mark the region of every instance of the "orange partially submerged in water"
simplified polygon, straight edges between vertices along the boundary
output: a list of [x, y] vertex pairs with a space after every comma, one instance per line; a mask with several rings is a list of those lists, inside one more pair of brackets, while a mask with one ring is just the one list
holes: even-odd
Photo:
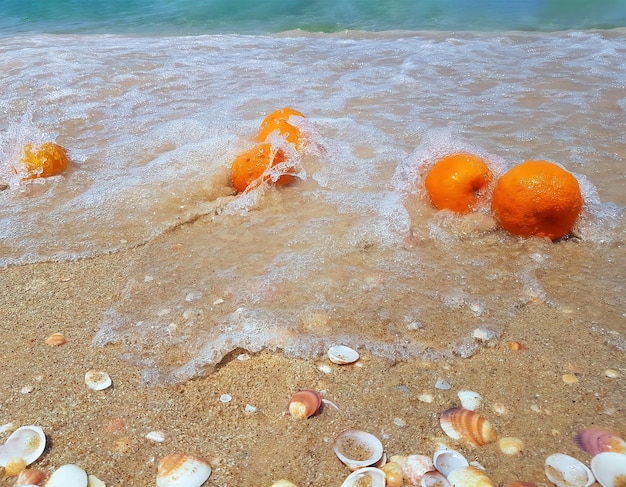
[[556, 240], [568, 234], [572, 229], [582, 209], [583, 200], [577, 179], [570, 173], [557, 165], [543, 160], [530, 160], [513, 167], [498, 180], [494, 189], [492, 200], [492, 211], [502, 227], [515, 235], [526, 237], [533, 236], [546, 237]]
[[471, 212], [484, 194], [486, 189], [493, 177], [491, 171], [482, 159], [472, 154], [466, 153], [455, 153], [442, 158], [435, 163], [426, 176], [425, 183], [426, 189], [434, 206], [439, 209], [447, 209], [457, 213], [464, 214]]
[[[238, 192], [242, 192], [252, 185], [253, 189], [261, 183], [261, 178], [270, 165], [274, 167], [285, 161], [285, 156], [282, 150], [278, 149], [274, 152], [270, 143], [262, 143], [239, 155], [234, 161], [232, 165], [232, 179], [233, 185]], [[279, 176], [275, 183], [281, 185], [289, 184], [293, 179], [293, 175], [286, 173]], [[268, 181], [271, 179], [269, 174], [263, 177], [262, 181]]]
[[22, 179], [32, 179], [42, 177], [50, 177], [61, 173], [69, 166], [69, 158], [66, 150], [57, 144], [52, 142], [46, 142], [39, 146], [35, 146], [28, 144], [24, 146], [24, 152], [20, 162], [26, 170], [28, 174]]
[[290, 116], [304, 117], [304, 115], [298, 111], [289, 107], [285, 107], [275, 111], [268, 115], [262, 122], [257, 138], [257, 142], [265, 142], [270, 134], [276, 131], [297, 149], [299, 149], [300, 141], [300, 130], [289, 122]]

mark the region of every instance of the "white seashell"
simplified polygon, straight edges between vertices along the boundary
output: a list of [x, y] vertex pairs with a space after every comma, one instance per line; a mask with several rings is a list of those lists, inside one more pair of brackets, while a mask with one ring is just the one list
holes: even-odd
[[623, 487], [626, 483], [626, 455], [614, 452], [603, 452], [594, 456], [591, 461], [591, 469], [597, 480], [603, 487]]
[[232, 396], [228, 394], [224, 393], [225, 394], [221, 394], [219, 400], [223, 403], [227, 403], [231, 401], [232, 400]]
[[551, 482], [559, 487], [588, 487], [595, 482], [593, 474], [589, 468], [581, 462], [570, 456], [563, 454], [554, 454], [547, 457], [545, 464], [545, 473], [547, 477]]
[[284, 479], [282, 479], [275, 482], [270, 486], [273, 487], [297, 487], [296, 485], [289, 481]]
[[477, 468], [472, 466], [464, 467], [452, 471], [447, 477], [451, 487], [492, 487], [495, 485], [484, 472]]
[[89, 370], [85, 375], [85, 383], [90, 389], [98, 391], [103, 390], [111, 386], [112, 382], [111, 379], [107, 373], [103, 371]]
[[429, 471], [424, 474], [422, 478], [420, 483], [421, 487], [451, 487], [445, 475], [438, 471]]
[[463, 408], [474, 411], [479, 408], [482, 400], [482, 398], [480, 394], [476, 392], [468, 390], [463, 390], [456, 393], [460, 401]]
[[342, 487], [358, 487], [366, 484], [369, 487], [385, 487], [385, 473], [380, 469], [373, 467], [364, 467], [366, 468], [361, 468], [351, 473], [342, 484]]
[[29, 425], [20, 427], [11, 434], [4, 445], [0, 446], [0, 466], [6, 467], [9, 462], [16, 458], [20, 458], [24, 460], [25, 465], [29, 465], [39, 458], [45, 449], [46, 439], [44, 432], [39, 426]]
[[71, 464], [67, 464], [58, 468], [50, 477], [44, 487], [87, 487], [88, 483], [88, 477], [85, 471], [76, 465]]
[[404, 479], [413, 485], [416, 486], [420, 485], [421, 480], [425, 473], [435, 469], [431, 457], [424, 455], [408, 455], [402, 466]]
[[160, 460], [157, 467], [156, 487], [200, 487], [209, 477], [211, 473], [211, 468], [207, 462], [197, 456], [178, 454], [174, 454], [165, 457]]
[[523, 450], [524, 446], [523, 442], [521, 439], [514, 437], [504, 437], [498, 440], [498, 446], [500, 450], [503, 454], [512, 456], [519, 454]]
[[88, 480], [87, 487], [106, 487], [106, 486], [105, 482], [93, 475], [88, 475]]
[[467, 459], [459, 452], [451, 449], [438, 449], [433, 456], [433, 462], [435, 469], [447, 477], [453, 470], [469, 466]]
[[436, 382], [435, 387], [436, 389], [443, 390], [447, 390], [451, 389], [451, 385], [445, 380], [443, 378], [439, 377]]
[[165, 440], [165, 436], [163, 432], [159, 431], [151, 431], [145, 435], [145, 438], [149, 440], [154, 442], [159, 443], [163, 442]]
[[336, 345], [330, 347], [328, 351], [328, 356], [331, 362], [342, 365], [346, 364], [350, 364], [355, 362], [359, 359], [359, 355], [357, 351], [349, 347], [341, 345]]
[[378, 438], [371, 434], [363, 431], [355, 430], [346, 430], [337, 437], [334, 442], [333, 449], [339, 460], [347, 466], [352, 471], [363, 467], [367, 467], [375, 464], [381, 460], [384, 452], [382, 444]]

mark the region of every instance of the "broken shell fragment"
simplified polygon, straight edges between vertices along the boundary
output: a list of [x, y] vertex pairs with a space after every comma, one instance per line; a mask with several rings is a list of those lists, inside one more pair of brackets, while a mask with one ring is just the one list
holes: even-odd
[[0, 446], [0, 466], [5, 467], [12, 461], [16, 459], [23, 459], [24, 466], [29, 465], [39, 458], [45, 449], [46, 439], [44, 432], [39, 426], [30, 425], [20, 427], [11, 434], [4, 445]]
[[321, 395], [317, 391], [311, 390], [301, 390], [293, 395], [290, 400], [288, 405], [288, 409], [291, 416], [297, 419], [305, 419], [315, 414], [319, 409], [322, 403]]
[[462, 407], [468, 410], [474, 411], [479, 408], [481, 404], [482, 398], [480, 394], [476, 392], [468, 390], [462, 390], [457, 393], [457, 395], [460, 401]]
[[385, 487], [385, 473], [380, 469], [373, 467], [364, 467], [353, 472], [346, 478], [341, 487], [358, 487], [362, 486], [375, 487]]
[[61, 333], [57, 332], [48, 337], [45, 341], [45, 343], [49, 346], [60, 346], [65, 344], [67, 340], [66, 340], [65, 336]]
[[282, 479], [275, 482], [270, 486], [273, 487], [297, 487], [296, 484], [294, 484], [291, 482], [285, 479]]
[[559, 487], [590, 487], [594, 482], [594, 478], [593, 474], [589, 468], [581, 462], [570, 456], [558, 453], [549, 456], [545, 461], [545, 473], [547, 477], [551, 482]]
[[337, 437], [334, 442], [333, 449], [339, 460], [347, 466], [352, 471], [365, 467], [372, 466], [381, 460], [384, 452], [382, 444], [378, 438], [371, 434], [363, 431], [355, 430], [346, 430]]
[[85, 375], [85, 383], [90, 389], [98, 391], [103, 390], [111, 386], [112, 382], [111, 379], [107, 373], [103, 371], [89, 370]]
[[451, 487], [445, 475], [438, 471], [429, 471], [424, 474], [422, 478], [420, 483], [421, 487]]
[[591, 461], [591, 469], [597, 480], [603, 487], [623, 487], [626, 483], [626, 455], [614, 452], [603, 452], [594, 456]]
[[496, 433], [489, 421], [477, 413], [467, 409], [457, 407], [446, 410], [442, 413], [440, 419], [441, 427], [448, 436], [453, 439], [463, 439], [477, 446], [481, 446], [495, 441], [497, 437]]
[[106, 487], [106, 486], [105, 482], [93, 475], [88, 475], [88, 478], [87, 487]]
[[620, 437], [618, 433], [609, 429], [593, 427], [582, 430], [578, 432], [575, 438], [575, 443], [584, 451], [592, 455], [596, 455], [603, 452], [607, 452], [626, 453], [626, 441]]
[[481, 470], [472, 466], [464, 467], [452, 471], [447, 477], [451, 487], [494, 487], [494, 485], [490, 478]]
[[43, 471], [36, 469], [25, 469], [18, 475], [14, 486], [40, 485], [45, 479], [46, 475]]
[[160, 460], [157, 467], [156, 487], [200, 487], [209, 477], [211, 473], [211, 468], [208, 463], [201, 458], [192, 455], [178, 454], [174, 454], [165, 457]]
[[502, 437], [498, 442], [498, 446], [501, 452], [507, 455], [511, 456], [519, 454], [523, 450], [524, 446], [523, 442], [521, 439], [513, 437]]
[[357, 351], [349, 347], [341, 345], [334, 345], [329, 348], [328, 352], [328, 356], [330, 361], [336, 364], [342, 365], [354, 363], [359, 359], [359, 355]]
[[433, 462], [435, 469], [447, 477], [453, 470], [469, 466], [469, 462], [467, 460], [460, 452], [449, 449], [438, 449], [433, 456]]
[[428, 456], [424, 455], [408, 455], [402, 466], [404, 479], [413, 485], [416, 486], [420, 485], [421, 480], [425, 473], [435, 470], [432, 459]]
[[46, 483], [44, 487], [66, 487], [70, 486], [75, 487], [87, 487], [88, 481], [88, 477], [85, 471], [79, 467], [73, 464], [65, 464], [54, 471]]

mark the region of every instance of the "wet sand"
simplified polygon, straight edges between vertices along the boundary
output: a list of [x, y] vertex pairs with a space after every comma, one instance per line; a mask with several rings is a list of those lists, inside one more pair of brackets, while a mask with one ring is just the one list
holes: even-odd
[[[526, 305], [506, 326], [506, 331], [495, 346], [483, 349], [471, 358], [437, 362], [393, 362], [364, 354], [357, 364], [338, 367], [325, 358], [302, 360], [267, 352], [251, 355], [249, 361], [236, 358], [245, 350], [236, 350], [207, 375], [176, 386], [144, 386], [140, 370], [121, 358], [119, 346], [95, 347], [90, 343], [106, 310], [119, 299], [137, 249], [75, 262], [37, 264], [0, 269], [0, 323], [3, 335], [0, 369], [0, 424], [41, 425], [49, 443], [43, 455], [32, 466], [50, 473], [64, 463], [74, 463], [112, 486], [154, 486], [157, 460], [174, 452], [200, 455], [211, 464], [213, 472], [206, 486], [268, 486], [284, 477], [299, 485], [339, 486], [349, 472], [333, 455], [332, 440], [345, 429], [362, 429], [379, 436], [388, 455], [433, 454], [440, 441], [463, 452], [469, 460], [481, 463], [497, 486], [519, 479], [549, 486], [543, 471], [543, 460], [553, 452], [567, 453], [587, 463], [591, 457], [576, 446], [572, 439], [578, 430], [595, 425], [614, 429], [626, 436], [626, 358], [623, 350], [608, 343], [611, 337], [598, 332], [604, 322], [619, 330], [624, 330], [624, 316], [613, 316], [598, 303], [597, 324], [578, 321], [575, 310], [561, 309], [539, 302]], [[459, 403], [457, 392], [464, 389], [476, 391], [484, 398], [479, 411], [491, 422], [500, 437], [521, 437], [525, 446], [521, 454], [511, 457], [502, 454], [495, 443], [478, 448], [447, 438], [439, 426], [439, 413]], [[303, 388], [317, 389], [338, 408], [327, 405], [309, 420], [294, 420], [285, 409], [290, 395]], [[83, 382], [86, 370], [104, 370], [111, 376], [114, 386], [103, 391], [90, 391]], [[65, 334], [68, 343], [58, 347], [46, 346], [45, 339], [56, 331]], [[149, 441], [144, 435], [159, 430], [166, 438], [160, 443]], [[451, 384], [451, 390], [437, 390], [434, 386], [439, 376]], [[426, 391], [434, 396], [431, 403], [420, 401], [419, 396]], [[506, 343], [516, 341], [523, 344], [523, 350], [511, 350]], [[0, 485], [13, 485], [15, 480], [0, 474]], [[229, 403], [219, 401], [222, 394], [233, 396]], [[574, 384], [563, 381], [565, 373], [574, 377]], [[330, 364], [330, 373], [320, 371], [318, 367]], [[257, 409], [247, 413], [246, 404]]]

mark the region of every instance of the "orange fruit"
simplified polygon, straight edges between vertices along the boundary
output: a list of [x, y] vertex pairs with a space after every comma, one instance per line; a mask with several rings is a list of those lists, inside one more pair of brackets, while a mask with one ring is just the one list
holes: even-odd
[[[232, 179], [233, 185], [238, 192], [244, 192], [250, 185], [253, 189], [261, 183], [261, 177], [270, 165], [270, 160], [272, 152], [272, 146], [268, 143], [262, 143], [239, 155], [234, 161], [232, 165]], [[278, 149], [274, 155], [271, 165], [273, 167], [285, 161], [285, 156], [282, 150]], [[282, 185], [288, 184], [293, 180], [294, 176], [286, 173], [281, 175], [275, 183]], [[264, 182], [270, 180], [270, 176], [266, 175], [263, 179]]]
[[525, 237], [533, 236], [546, 237], [555, 240], [567, 235], [572, 229], [582, 209], [583, 200], [577, 179], [569, 172], [550, 162], [539, 160], [530, 160], [513, 167], [498, 180], [494, 189], [492, 200], [492, 211], [502, 227], [513, 234]]
[[464, 214], [469, 213], [476, 206], [493, 177], [491, 171], [482, 159], [472, 154], [466, 153], [455, 153], [442, 158], [435, 163], [426, 176], [425, 183], [426, 189], [434, 206], [439, 209], [447, 209], [457, 213]]
[[62, 147], [52, 142], [46, 142], [37, 147], [33, 148], [32, 144], [28, 144], [24, 146], [24, 153], [20, 162], [24, 167], [28, 174], [22, 179], [32, 179], [42, 177], [47, 177], [59, 174], [67, 168], [69, 164], [69, 158], [66, 150]]
[[257, 138], [257, 142], [262, 142], [266, 141], [269, 135], [275, 131], [278, 131], [279, 135], [283, 137], [297, 149], [299, 148], [300, 138], [300, 130], [296, 127], [288, 122], [291, 115], [294, 116], [304, 117], [304, 115], [296, 110], [288, 107], [286, 107], [275, 111], [265, 117], [261, 125]]

